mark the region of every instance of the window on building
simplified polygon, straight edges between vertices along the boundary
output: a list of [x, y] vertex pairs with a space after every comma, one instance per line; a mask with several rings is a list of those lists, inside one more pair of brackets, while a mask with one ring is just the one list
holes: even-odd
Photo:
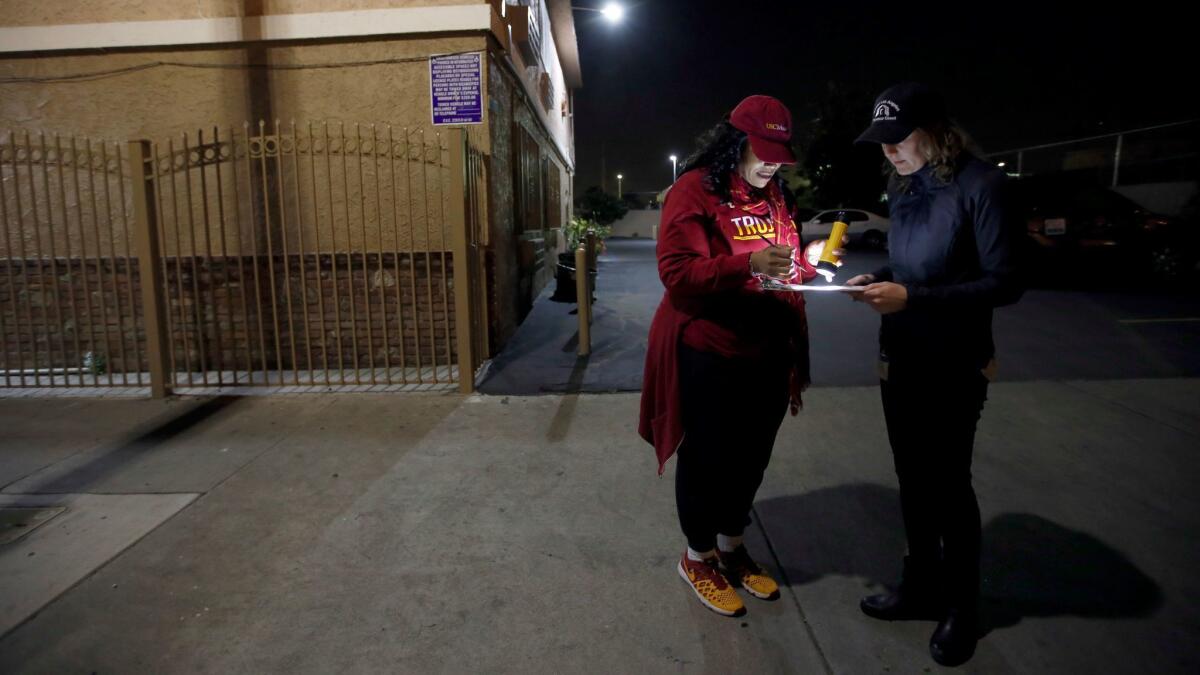
[[557, 163], [547, 156], [543, 164], [545, 193], [544, 202], [545, 207], [544, 226], [548, 229], [557, 229], [563, 226], [562, 218], [561, 173]]
[[517, 218], [516, 229], [519, 233], [545, 229], [545, 202], [544, 173], [540, 146], [530, 132], [519, 123], [514, 123], [513, 146], [516, 155], [514, 163], [515, 172], [514, 189]]

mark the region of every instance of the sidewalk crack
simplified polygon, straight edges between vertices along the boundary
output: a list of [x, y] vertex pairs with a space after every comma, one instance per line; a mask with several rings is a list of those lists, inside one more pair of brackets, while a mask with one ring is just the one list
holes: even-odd
[[776, 567], [779, 572], [808, 635], [828, 675], [833, 675], [834, 671], [827, 657], [822, 648], [801, 604], [792, 584], [772, 542], [764, 522], [756, 507], [752, 507], [751, 511], [754, 517], [754, 521], [761, 533]]

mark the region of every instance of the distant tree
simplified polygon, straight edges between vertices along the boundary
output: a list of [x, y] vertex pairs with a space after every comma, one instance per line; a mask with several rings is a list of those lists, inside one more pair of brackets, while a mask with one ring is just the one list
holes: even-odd
[[603, 191], [597, 186], [588, 187], [585, 192], [577, 201], [576, 206], [579, 214], [601, 225], [608, 225], [623, 217], [628, 212], [629, 208], [625, 202]]
[[779, 170], [779, 174], [787, 188], [792, 192], [797, 207], [809, 209], [817, 209], [812, 180], [803, 165], [803, 158], [799, 156], [797, 164], [791, 165], [785, 165]]
[[[808, 132], [800, 144], [804, 151], [797, 173], [810, 182], [808, 194], [798, 193], [798, 205], [821, 209], [843, 206], [880, 209], [885, 183], [882, 172], [882, 155], [877, 145], [857, 146], [853, 142], [869, 122], [869, 113], [873, 99], [870, 92], [830, 82], [825, 97], [818, 103], [818, 116], [808, 128]], [[800, 197], [811, 202], [806, 205]]]

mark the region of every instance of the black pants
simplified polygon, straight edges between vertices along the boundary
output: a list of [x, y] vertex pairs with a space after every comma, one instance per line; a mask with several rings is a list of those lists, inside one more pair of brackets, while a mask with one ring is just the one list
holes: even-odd
[[912, 370], [899, 372], [893, 362], [889, 379], [881, 383], [883, 406], [900, 488], [900, 497], [912, 571], [939, 576], [948, 602], [955, 608], [972, 608], [978, 603], [981, 526], [978, 502], [972, 486], [971, 467], [975, 429], [987, 394], [987, 379], [977, 370], [968, 367], [952, 373], [934, 373]]
[[769, 461], [776, 435], [788, 405], [788, 364], [754, 359], [730, 359], [680, 346], [680, 387], [685, 438], [677, 453], [676, 496], [680, 524], [689, 546], [698, 552], [714, 549], [717, 535], [740, 536], [750, 522], [749, 513]]

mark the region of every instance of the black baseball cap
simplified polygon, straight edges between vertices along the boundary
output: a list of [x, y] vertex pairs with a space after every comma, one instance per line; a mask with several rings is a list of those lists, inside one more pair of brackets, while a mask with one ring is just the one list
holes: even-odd
[[857, 138], [856, 143], [896, 144], [904, 140], [917, 128], [948, 120], [945, 102], [939, 94], [924, 84], [913, 82], [906, 82], [892, 86], [879, 95], [875, 102], [872, 113], [872, 124]]

